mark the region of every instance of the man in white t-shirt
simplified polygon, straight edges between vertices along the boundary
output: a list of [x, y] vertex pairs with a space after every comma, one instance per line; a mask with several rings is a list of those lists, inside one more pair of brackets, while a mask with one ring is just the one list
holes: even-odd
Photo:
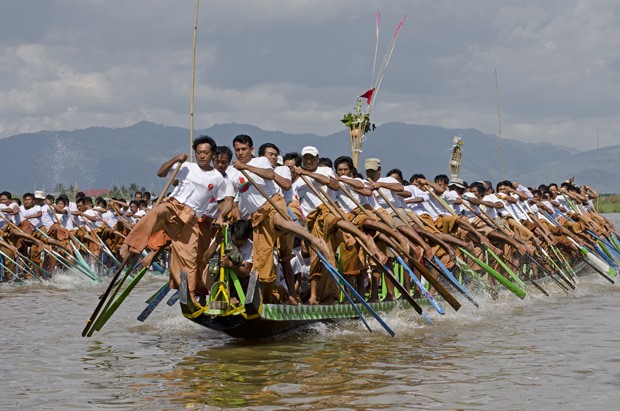
[[[287, 208], [293, 199], [294, 195], [294, 190], [292, 187], [292, 180], [290, 168], [286, 166], [277, 164], [280, 151], [278, 147], [272, 143], [264, 143], [259, 148], [259, 156], [267, 158], [274, 170], [274, 180], [281, 193]], [[287, 233], [279, 237], [276, 245], [277, 251], [277, 259], [281, 267], [288, 291], [289, 302], [294, 305], [301, 303], [300, 299], [295, 288], [295, 276], [290, 261], [293, 256], [292, 252], [294, 244], [295, 236], [289, 233]]]
[[[306, 217], [307, 227], [314, 235], [325, 240], [334, 255], [340, 244], [344, 241], [343, 232], [347, 233], [363, 242], [367, 248], [383, 262], [387, 260], [386, 256], [377, 247], [370, 237], [365, 234], [352, 223], [331, 212], [329, 207], [323, 203], [322, 196], [318, 197], [312, 188], [318, 192], [322, 192], [333, 202], [337, 200], [336, 196], [340, 188], [334, 172], [332, 168], [319, 166], [319, 152], [314, 146], [307, 146], [302, 149], [302, 166], [296, 168], [296, 174], [307, 177], [312, 187], [307, 185], [303, 178], [296, 179], [294, 186], [303, 212]], [[311, 249], [310, 284], [310, 304], [337, 301], [339, 289], [326, 269]], [[335, 260], [330, 260], [331, 265], [335, 266]]]
[[[276, 273], [273, 256], [273, 252], [277, 239], [287, 232], [308, 241], [329, 255], [329, 250], [325, 242], [309, 233], [301, 226], [293, 221], [284, 218], [279, 212], [286, 213], [286, 204], [274, 181], [275, 173], [271, 164], [267, 157], [253, 157], [253, 142], [250, 136], [244, 135], [237, 135], [232, 142], [237, 160], [233, 162], [233, 167], [228, 172], [229, 177], [236, 191], [242, 216], [251, 216], [253, 231], [253, 242], [254, 246], [253, 267], [258, 274], [264, 302], [282, 302], [286, 297], [275, 287]], [[262, 193], [266, 195], [280, 211], [277, 211]], [[253, 181], [253, 185], [242, 172], [243, 169]], [[254, 184], [258, 184], [260, 192]]]
[[15, 235], [15, 231], [7, 221], [12, 221], [12, 216], [17, 213], [19, 213], [19, 206], [12, 202], [12, 195], [9, 191], [0, 192], [0, 212], [3, 218], [0, 218], [0, 236], [4, 242], [0, 244], [0, 250], [9, 258], [3, 258], [2, 264], [7, 268], [4, 273], [4, 278], [6, 279], [10, 278], [9, 270], [15, 272], [15, 264], [8, 259], [15, 260], [16, 254], [16, 249], [15, 245], [18, 239], [19, 238]]
[[[20, 253], [23, 255], [29, 255], [30, 260], [39, 267], [42, 266], [42, 261], [41, 257], [42, 247], [41, 240], [42, 234], [36, 230], [42, 228], [41, 216], [42, 218], [42, 211], [40, 206], [36, 204], [34, 194], [30, 193], [26, 193], [22, 198], [22, 204], [20, 207], [21, 223], [19, 226], [22, 231], [27, 234], [35, 238], [40, 242], [27, 243], [23, 241], [21, 242]], [[38, 272], [40, 271], [34, 266], [32, 267]]]
[[222, 216], [230, 211], [222, 208], [228, 203], [223, 202], [224, 177], [211, 166], [212, 155], [216, 148], [215, 140], [207, 136], [201, 136], [194, 140], [193, 147], [196, 157], [196, 163], [187, 163], [187, 153], [179, 154], [163, 164], [158, 171], [158, 176], [163, 177], [169, 175], [176, 164], [179, 169], [176, 176], [178, 183], [169, 197], [156, 206], [138, 222], [127, 236], [121, 249], [121, 256], [126, 259], [130, 253], [140, 254], [146, 246], [152, 234], [162, 229], [171, 240], [171, 260], [170, 267], [172, 288], [178, 288], [181, 270], [187, 274], [189, 292], [192, 299], [198, 304], [198, 297], [206, 295], [207, 290], [200, 279], [199, 265], [203, 257], [198, 255], [199, 245], [199, 221], [210, 203], [215, 202], [221, 203], [222, 207], [215, 223], [220, 225]]

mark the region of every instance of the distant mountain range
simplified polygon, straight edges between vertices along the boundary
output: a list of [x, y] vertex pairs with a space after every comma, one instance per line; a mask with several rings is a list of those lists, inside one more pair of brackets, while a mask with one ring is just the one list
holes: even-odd
[[[15, 135], [0, 140], [0, 151], [2, 158], [0, 190], [6, 190], [20, 194], [38, 189], [51, 191], [59, 183], [69, 186], [77, 183], [80, 189], [102, 189], [135, 183], [157, 193], [165, 182], [155, 176], [156, 171], [163, 162], [181, 152], [187, 152], [189, 145], [189, 129], [142, 122], [129, 127], [121, 128], [94, 127], [72, 131], [44, 131], [36, 133]], [[501, 167], [499, 157], [499, 140], [497, 136], [483, 133], [475, 129], [448, 129], [432, 126], [397, 123], [385, 123], [367, 135], [360, 158], [360, 165], [368, 157], [381, 157], [384, 173], [393, 168], [400, 168], [407, 179], [412, 173], [423, 172], [429, 179], [440, 173], [448, 173], [448, 163], [454, 135], [461, 135], [464, 142], [461, 177], [467, 181], [490, 180], [495, 183], [501, 179]], [[502, 144], [504, 156], [504, 172], [506, 179], [515, 180], [530, 186], [537, 186], [541, 183], [560, 182], [574, 176], [577, 184], [588, 184], [598, 188], [600, 193], [620, 193], [620, 146], [603, 147], [599, 152], [599, 180], [597, 185], [596, 150], [583, 151], [542, 143], [526, 143], [511, 139], [504, 139]], [[327, 136], [308, 134], [289, 134], [277, 131], [266, 131], [250, 125], [236, 124], [221, 124], [202, 130], [196, 130], [194, 135], [209, 134], [220, 144], [230, 144], [236, 134], [249, 134], [253, 139], [256, 147], [265, 142], [275, 143], [283, 152], [298, 151], [305, 145], [315, 145], [323, 156], [335, 157], [350, 154], [349, 136], [347, 130]]]

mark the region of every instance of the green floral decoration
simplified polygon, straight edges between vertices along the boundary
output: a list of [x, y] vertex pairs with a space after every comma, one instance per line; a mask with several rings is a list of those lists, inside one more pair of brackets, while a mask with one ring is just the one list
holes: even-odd
[[364, 134], [371, 130], [375, 130], [376, 126], [370, 122], [369, 114], [362, 114], [361, 109], [361, 99], [358, 99], [355, 107], [355, 111], [345, 114], [341, 122], [345, 124], [349, 129], [358, 128], [363, 129]]

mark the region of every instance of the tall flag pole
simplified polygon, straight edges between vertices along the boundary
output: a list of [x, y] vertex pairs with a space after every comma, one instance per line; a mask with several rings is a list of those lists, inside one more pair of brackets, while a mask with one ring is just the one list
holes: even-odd
[[190, 139], [189, 158], [190, 162], [193, 162], [193, 148], [194, 132], [194, 105], [195, 83], [195, 68], [196, 54], [197, 32], [198, 16], [199, 4], [199, 0], [196, 0], [195, 5], [195, 16], [194, 29], [193, 40], [192, 63], [192, 67], [191, 71], [192, 75], [191, 84], [190, 111]]
[[505, 179], [504, 172], [504, 161], [503, 157], [502, 138], [501, 118], [500, 111], [500, 107], [499, 84], [497, 71], [497, 68], [495, 68], [496, 92], [497, 116], [498, 116], [499, 138], [499, 150], [500, 154], [501, 172], [502, 179]]
[[[600, 159], [599, 132], [599, 125], [597, 121], [596, 128], [596, 184], [597, 190], [600, 186]], [[599, 200], [599, 196], [597, 196], [596, 201], [596, 208], [598, 211]]]

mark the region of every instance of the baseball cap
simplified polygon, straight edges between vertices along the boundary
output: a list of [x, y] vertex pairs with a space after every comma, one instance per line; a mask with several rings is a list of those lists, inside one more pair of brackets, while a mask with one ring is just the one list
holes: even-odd
[[319, 152], [317, 148], [313, 146], [307, 146], [303, 148], [301, 154], [302, 156], [307, 155], [311, 155], [315, 157], [319, 156]]
[[364, 164], [365, 168], [365, 170], [371, 170], [375, 171], [379, 169], [381, 167], [380, 160], [381, 159], [375, 158], [370, 158], [366, 159]]
[[47, 194], [43, 191], [35, 191], [34, 195], [35, 199], [45, 199], [46, 195]]
[[466, 184], [465, 183], [462, 179], [458, 178], [454, 178], [449, 182], [449, 186], [451, 186], [453, 185], [460, 188], [466, 188]]

